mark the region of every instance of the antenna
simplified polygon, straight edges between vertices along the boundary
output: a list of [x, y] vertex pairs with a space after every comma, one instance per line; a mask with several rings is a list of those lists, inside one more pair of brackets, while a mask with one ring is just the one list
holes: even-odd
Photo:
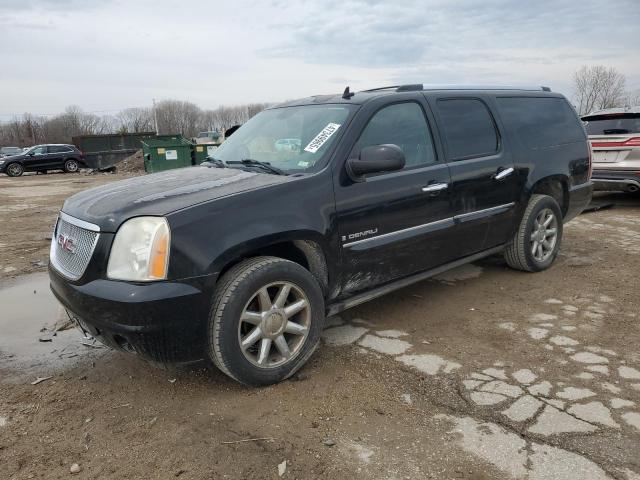
[[347, 86], [344, 91], [342, 95], [342, 98], [347, 100], [354, 96], [355, 94], [354, 92], [350, 92], [350, 88], [351, 87]]

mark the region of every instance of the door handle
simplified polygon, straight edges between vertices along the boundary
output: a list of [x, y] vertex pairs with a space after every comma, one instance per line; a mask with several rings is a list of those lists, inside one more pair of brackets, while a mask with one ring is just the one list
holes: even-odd
[[514, 168], [513, 167], [509, 167], [502, 170], [501, 170], [494, 175], [495, 180], [501, 180], [507, 177], [513, 173], [514, 172]]
[[445, 183], [435, 183], [422, 187], [422, 192], [429, 193], [436, 193], [447, 189], [449, 184]]

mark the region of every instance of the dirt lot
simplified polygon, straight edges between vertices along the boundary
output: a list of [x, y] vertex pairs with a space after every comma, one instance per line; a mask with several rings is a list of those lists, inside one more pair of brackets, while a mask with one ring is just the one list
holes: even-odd
[[[69, 478], [72, 463], [80, 466], [76, 478], [151, 479], [279, 478], [278, 466], [286, 467], [282, 478], [469, 479], [640, 479], [640, 340], [638, 291], [640, 268], [640, 199], [611, 194], [600, 199], [617, 202], [613, 209], [584, 214], [566, 227], [562, 253], [554, 267], [540, 274], [526, 274], [508, 270], [500, 258], [492, 258], [421, 283], [328, 319], [323, 346], [294, 380], [260, 390], [241, 387], [218, 372], [201, 367], [162, 371], [130, 356], [80, 344], [80, 334], [70, 329], [50, 338], [39, 329], [55, 321], [59, 310], [48, 289], [45, 271], [51, 227], [63, 198], [79, 190], [123, 177], [116, 175], [34, 175], [18, 179], [0, 178], [0, 478]], [[51, 377], [32, 386], [37, 377]]]

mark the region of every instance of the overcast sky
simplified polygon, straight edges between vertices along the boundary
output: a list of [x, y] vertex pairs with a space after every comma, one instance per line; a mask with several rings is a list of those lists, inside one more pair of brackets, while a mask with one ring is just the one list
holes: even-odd
[[485, 0], [477, 1], [411, 0], [234, 1], [181, 0], [0, 0], [0, 119], [25, 112], [54, 115], [73, 103], [87, 111], [109, 114], [126, 107], [151, 105], [152, 99], [172, 98], [193, 101], [203, 108], [213, 108], [221, 104], [273, 101], [341, 91], [349, 84], [354, 90], [401, 83], [475, 83], [545, 85], [570, 96], [572, 72], [584, 64], [614, 66], [626, 75], [629, 89], [640, 89], [640, 0], [599, 1], [595, 0]]

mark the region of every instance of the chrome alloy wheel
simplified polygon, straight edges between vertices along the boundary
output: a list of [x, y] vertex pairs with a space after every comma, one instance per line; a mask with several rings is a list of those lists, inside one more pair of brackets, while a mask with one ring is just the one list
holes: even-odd
[[311, 312], [309, 300], [304, 292], [292, 283], [283, 281], [267, 285], [259, 289], [251, 298], [242, 311], [238, 331], [238, 340], [245, 358], [255, 365], [262, 368], [271, 368], [280, 366], [296, 357], [304, 344], [309, 332], [311, 324]]
[[558, 234], [558, 221], [554, 212], [548, 208], [541, 210], [534, 221], [534, 224], [530, 239], [531, 248], [531, 252], [535, 260], [539, 262], [545, 261], [552, 255], [557, 242]]
[[78, 171], [79, 167], [78, 163], [75, 161], [68, 161], [65, 163], [65, 167], [68, 173], [74, 173]]
[[22, 167], [17, 163], [13, 163], [8, 166], [7, 173], [11, 176], [19, 176], [22, 172]]

